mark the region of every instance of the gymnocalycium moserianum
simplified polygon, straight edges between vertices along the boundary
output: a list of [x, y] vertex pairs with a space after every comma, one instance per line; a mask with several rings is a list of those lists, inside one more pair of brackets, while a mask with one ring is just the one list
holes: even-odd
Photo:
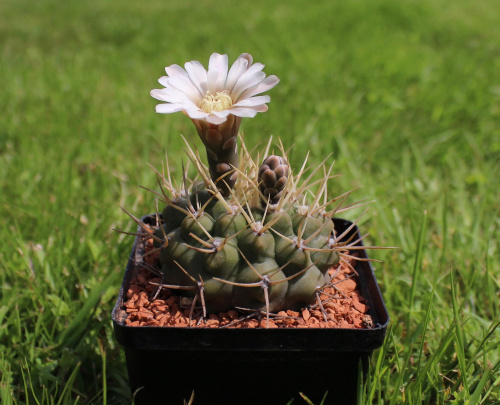
[[238, 131], [242, 117], [251, 117], [268, 109], [269, 96], [260, 94], [274, 87], [280, 80], [275, 76], [266, 76], [261, 63], [254, 63], [250, 54], [242, 54], [228, 70], [228, 56], [215, 53], [210, 56], [208, 72], [198, 61], [187, 62], [183, 67], [172, 65], [166, 68], [167, 75], [158, 80], [166, 88], [151, 90], [151, 96], [166, 103], [155, 106], [158, 113], [182, 112], [191, 118], [206, 149], [208, 167], [204, 164], [198, 152], [186, 142], [188, 162], [196, 168], [196, 178], [190, 181], [187, 168], [178, 187], [172, 179], [167, 160], [167, 173], [156, 171], [160, 190], [156, 194], [158, 203], [164, 207], [157, 215], [157, 227], [150, 228], [131, 215], [142, 228], [140, 235], [153, 238], [159, 258], [163, 280], [159, 287], [173, 289], [192, 298], [192, 309], [198, 302], [204, 314], [237, 308], [268, 313], [288, 309], [298, 309], [319, 301], [319, 291], [332, 280], [327, 270], [341, 262], [350, 259], [349, 250], [356, 249], [357, 240], [343, 240], [350, 228], [340, 236], [335, 231], [332, 219], [334, 214], [368, 203], [362, 202], [342, 206], [353, 189], [329, 200], [327, 187], [333, 166], [325, 166], [326, 160], [311, 171], [306, 168], [306, 161], [297, 173], [290, 168], [284, 146], [279, 144], [279, 154], [270, 154], [271, 139], [263, 152], [254, 159], [241, 139], [238, 149]]

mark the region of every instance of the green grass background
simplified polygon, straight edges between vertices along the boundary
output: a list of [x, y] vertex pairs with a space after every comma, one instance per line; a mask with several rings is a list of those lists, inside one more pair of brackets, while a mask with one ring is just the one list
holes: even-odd
[[[105, 0], [101, 1], [1, 0], [0, 5], [0, 392], [1, 404], [130, 403], [124, 357], [113, 336], [110, 314], [116, 298], [132, 240], [110, 230], [134, 228], [119, 206], [124, 206], [139, 216], [154, 211], [153, 198], [138, 186], [155, 187], [154, 175], [145, 163], [161, 166], [166, 150], [172, 158], [182, 154], [181, 134], [200, 147], [192, 123], [181, 114], [167, 116], [154, 114], [155, 101], [148, 94], [167, 65], [198, 59], [206, 65], [211, 52], [227, 53], [231, 61], [244, 51], [266, 64], [266, 73], [279, 75], [281, 82], [272, 92], [269, 112], [244, 121], [242, 128], [249, 147], [265, 143], [271, 133], [291, 147], [291, 165], [299, 166], [310, 149], [312, 166], [332, 151], [337, 172], [343, 175], [332, 183], [332, 195], [363, 184], [356, 198], [370, 197], [376, 200], [362, 222], [372, 245], [400, 246], [399, 251], [375, 251], [370, 255], [385, 262], [374, 267], [393, 321], [384, 346], [375, 353], [366, 387], [360, 393], [360, 403], [393, 404], [500, 404], [499, 252], [500, 100], [500, 2], [483, 0], [425, 0], [281, 1]], [[358, 211], [345, 216], [354, 219]]]

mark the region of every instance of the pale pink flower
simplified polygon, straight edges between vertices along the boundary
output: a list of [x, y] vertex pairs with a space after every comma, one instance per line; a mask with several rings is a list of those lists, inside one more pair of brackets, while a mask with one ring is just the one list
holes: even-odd
[[183, 68], [176, 64], [166, 67], [167, 76], [160, 77], [159, 81], [165, 88], [151, 90], [151, 96], [166, 103], [156, 105], [156, 113], [171, 113], [182, 111], [193, 120], [205, 120], [210, 124], [219, 125], [226, 121], [230, 114], [239, 117], [253, 117], [259, 112], [265, 112], [268, 108], [267, 104], [271, 98], [267, 95], [258, 95], [274, 87], [280, 81], [275, 75], [267, 76], [263, 71], [264, 65], [260, 63], [252, 64], [253, 60], [250, 54], [242, 53], [228, 71], [228, 57], [214, 52], [209, 59], [208, 72], [199, 61], [187, 62]]

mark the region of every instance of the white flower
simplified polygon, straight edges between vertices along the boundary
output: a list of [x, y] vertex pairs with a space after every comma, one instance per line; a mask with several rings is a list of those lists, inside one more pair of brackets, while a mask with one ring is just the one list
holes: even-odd
[[185, 69], [175, 64], [165, 68], [167, 75], [160, 78], [158, 82], [166, 88], [151, 90], [151, 96], [167, 104], [157, 104], [156, 113], [171, 113], [182, 111], [193, 120], [206, 120], [209, 124], [219, 125], [226, 121], [227, 117], [231, 114], [238, 117], [253, 117], [259, 112], [265, 112], [268, 108], [266, 103], [270, 102], [270, 97], [266, 95], [257, 96], [273, 87], [280, 81], [275, 75], [267, 76], [263, 71], [264, 65], [260, 63], [252, 64], [253, 60], [250, 54], [242, 53], [228, 71], [228, 56], [214, 53], [210, 56], [208, 72], [199, 61], [188, 62], [184, 65]]

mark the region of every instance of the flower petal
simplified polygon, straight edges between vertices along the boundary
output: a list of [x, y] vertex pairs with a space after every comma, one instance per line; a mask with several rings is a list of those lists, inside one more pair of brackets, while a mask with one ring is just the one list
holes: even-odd
[[151, 91], [151, 96], [159, 100], [174, 104], [177, 104], [181, 106], [183, 110], [199, 110], [199, 107], [190, 99], [183, 93], [178, 90], [171, 88], [166, 88], [164, 89], [155, 89]]
[[199, 109], [184, 109], [185, 112], [190, 118], [195, 119], [202, 119], [210, 115], [207, 113]]
[[267, 91], [271, 89], [279, 83], [279, 79], [276, 75], [272, 75], [267, 77], [259, 83], [246, 90], [240, 95], [240, 99], [244, 99], [249, 98], [253, 96]]
[[265, 79], [266, 75], [265, 73], [261, 71], [265, 66], [259, 63], [258, 63], [251, 66], [239, 79], [232, 90], [231, 95], [233, 102], [237, 102], [240, 98], [243, 91], [257, 84]]
[[233, 115], [241, 117], [248, 117], [252, 118], [256, 116], [258, 111], [252, 108], [244, 107], [240, 107], [238, 108], [232, 108], [230, 111]]
[[224, 84], [225, 84], [228, 72], [228, 55], [221, 55], [217, 53], [213, 53], [210, 58], [209, 63], [209, 67], [208, 71], [214, 70], [218, 70], [218, 75], [215, 84], [215, 92], [224, 90]]
[[245, 79], [239, 81], [235, 86], [231, 95], [233, 100], [233, 102], [237, 102], [242, 99], [242, 95], [245, 90], [254, 86], [262, 82], [265, 78], [265, 72], [257, 72], [251, 76], [250, 76]]
[[212, 111], [211, 114], [216, 115], [218, 117], [226, 117], [231, 114], [231, 110], [225, 110], [221, 111]]
[[207, 72], [201, 63], [197, 61], [190, 61], [192, 62], [187, 62], [184, 66], [192, 83], [196, 86], [203, 96], [207, 90]]
[[150, 93], [152, 97], [158, 100], [164, 101], [172, 103], [180, 103], [186, 100], [189, 100], [187, 96], [183, 93], [178, 90], [171, 88], [167, 88], [163, 89], [153, 89]]
[[208, 122], [215, 125], [219, 125], [226, 121], [227, 119], [227, 117], [219, 117], [215, 115], [212, 114], [208, 116], [204, 119]]
[[187, 73], [183, 68], [176, 64], [174, 64], [164, 68], [167, 74], [169, 77], [182, 76], [187, 76]]
[[192, 83], [187, 74], [184, 76], [179, 76], [173, 77], [168, 79], [168, 86], [178, 90], [186, 94], [186, 96], [192, 100], [197, 105], [203, 96], [195, 85]]
[[267, 104], [262, 104], [252, 107], [247, 107], [259, 112], [264, 112], [268, 111], [268, 107]]
[[177, 112], [183, 110], [182, 106], [178, 104], [157, 104], [155, 108], [157, 113], [161, 113], [165, 114]]
[[233, 103], [233, 107], [251, 107], [261, 105], [270, 102], [270, 96], [266, 95], [262, 95], [264, 96], [259, 96], [243, 99], [241, 99], [238, 103], [234, 104]]
[[186, 100], [181, 103], [180, 103], [185, 111], [189, 110], [198, 111], [205, 113], [205, 112], [201, 110], [198, 106], [191, 101], [190, 100]]
[[207, 74], [207, 90], [214, 95], [215, 95], [217, 86], [217, 82], [219, 75], [219, 71], [214, 68], [209, 70]]
[[230, 93], [233, 89], [234, 86], [243, 73], [248, 70], [251, 65], [253, 60], [251, 55], [247, 53], [243, 53], [243, 54], [239, 56], [237, 60], [234, 62], [229, 71], [224, 88], [226, 90]]
[[169, 76], [163, 76], [158, 79], [158, 82], [165, 87], [166, 87], [170, 86], [168, 84]]

